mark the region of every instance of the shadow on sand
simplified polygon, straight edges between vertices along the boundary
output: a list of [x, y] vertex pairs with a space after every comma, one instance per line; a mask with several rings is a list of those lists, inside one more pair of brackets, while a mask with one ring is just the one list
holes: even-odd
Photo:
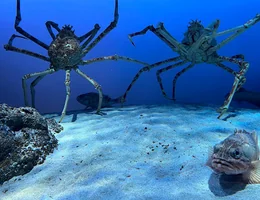
[[214, 195], [217, 196], [222, 197], [232, 195], [239, 191], [244, 190], [247, 184], [244, 183], [241, 175], [222, 175], [214, 173], [212, 173], [208, 182], [209, 188]]

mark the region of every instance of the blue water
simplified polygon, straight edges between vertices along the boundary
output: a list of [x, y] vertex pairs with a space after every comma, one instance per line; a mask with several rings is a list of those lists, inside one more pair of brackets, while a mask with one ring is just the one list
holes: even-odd
[[[216, 1], [179, 1], [165, 0], [161, 1], [143, 0], [119, 0], [119, 21], [117, 27], [113, 30], [102, 40], [96, 46], [85, 58], [86, 59], [117, 54], [152, 63], [177, 56], [167, 45], [150, 32], [143, 36], [134, 37], [136, 48], [128, 41], [128, 34], [141, 30], [148, 25], [156, 25], [160, 22], [164, 22], [165, 27], [177, 40], [181, 42], [189, 21], [193, 19], [199, 19], [206, 26], [216, 19], [220, 20], [219, 32], [243, 24], [260, 12], [260, 0], [252, 0], [242, 1], [232, 0], [226, 1], [222, 0]], [[79, 0], [75, 1], [69, 0], [40, 0], [36, 2], [32, 0], [21, 0], [22, 21], [19, 25], [33, 36], [50, 45], [51, 38], [45, 26], [45, 22], [49, 20], [56, 22], [61, 27], [66, 24], [72, 24], [76, 33], [79, 37], [92, 29], [96, 22], [102, 27], [99, 33], [105, 29], [113, 19], [114, 7], [114, 0]], [[22, 75], [45, 70], [49, 67], [49, 63], [36, 58], [14, 52], [4, 50], [3, 45], [7, 43], [11, 35], [16, 32], [14, 28], [14, 23], [16, 12], [16, 1], [1, 0], [0, 5], [0, 21], [1, 25], [0, 50], [0, 63], [1, 67], [0, 80], [0, 103], [6, 103], [12, 106], [24, 106], [21, 82]], [[230, 91], [234, 78], [227, 72], [213, 65], [201, 64], [186, 73], [178, 81], [176, 91], [176, 98], [181, 102], [223, 104], [225, 94]], [[112, 97], [116, 97], [123, 94], [136, 73], [143, 66], [136, 64], [128, 63], [124, 61], [105, 61], [86, 66], [81, 66], [80, 69], [99, 83], [102, 87], [104, 93]], [[250, 62], [250, 68], [246, 75], [247, 79], [245, 87], [254, 91], [260, 91], [259, 79], [260, 73], [259, 47], [260, 43], [260, 22], [243, 33], [217, 52], [221, 55], [230, 56], [244, 53], [246, 61]], [[40, 112], [61, 112], [65, 98], [65, 71], [60, 71], [44, 78], [36, 87], [36, 106]], [[156, 70], [165, 66], [165, 65], [145, 73], [139, 78], [128, 95], [127, 104], [155, 104], [170, 103], [162, 95], [156, 79]], [[84, 108], [76, 100], [77, 95], [95, 90], [91, 84], [73, 72], [71, 76], [71, 96], [67, 110]], [[47, 51], [29, 40], [16, 39], [13, 45], [46, 55]], [[175, 74], [183, 68], [181, 67], [166, 72], [162, 75], [165, 91], [171, 96], [172, 80]], [[228, 64], [227, 65], [237, 70], [239, 66]], [[27, 81], [28, 87], [32, 80]]]

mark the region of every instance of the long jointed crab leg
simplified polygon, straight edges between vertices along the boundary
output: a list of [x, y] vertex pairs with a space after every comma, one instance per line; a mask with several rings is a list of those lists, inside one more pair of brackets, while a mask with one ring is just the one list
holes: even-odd
[[[96, 113], [99, 114], [103, 114], [100, 112], [103, 98], [102, 89], [101, 91], [101, 86], [95, 81], [85, 74], [80, 70], [78, 68], [74, 70], [77, 73], [81, 76], [87, 80], [98, 90], [99, 94], [99, 100], [98, 107]], [[66, 70], [66, 77], [65, 81], [66, 91], [66, 98], [65, 102], [59, 123], [61, 122], [66, 114], [67, 107], [70, 96], [70, 74], [71, 70]]]
[[146, 34], [148, 30], [149, 30], [155, 34], [157, 35], [156, 32], [156, 28], [155, 30], [154, 26], [151, 25], [146, 27], [142, 30], [128, 35], [128, 37], [131, 43], [135, 46], [135, 44], [132, 39], [132, 37], [133, 37]]
[[[80, 63], [82, 65], [86, 65], [96, 62], [108, 60], [126, 60], [124, 61], [132, 62], [145, 65], [148, 66], [149, 66], [149, 64], [138, 60], [123, 56], [115, 55], [111, 55], [113, 56], [107, 56], [96, 58], [94, 58], [89, 60], [85, 60]], [[125, 102], [125, 97], [127, 92], [128, 92], [127, 90], [125, 94], [122, 98], [121, 101], [122, 103]], [[134, 80], [130, 85], [134, 83], [133, 82], [135, 82], [135, 80]], [[172, 62], [172, 60], [168, 61], [171, 62]], [[161, 61], [160, 64], [163, 64]], [[129, 89], [129, 91], [131, 87], [129, 86], [130, 87]]]
[[134, 41], [133, 43], [132, 37], [133, 37], [146, 34], [148, 30], [152, 32], [168, 45], [171, 48], [175, 51], [178, 51], [180, 47], [182, 50], [186, 52], [186, 49], [182, 48], [179, 44], [177, 40], [170, 35], [166, 30], [163, 25], [163, 23], [159, 23], [158, 27], [156, 28], [152, 25], [148, 26], [142, 30], [128, 35], [129, 39], [134, 46], [135, 46]]
[[46, 44], [42, 42], [25, 31], [19, 26], [20, 23], [22, 18], [21, 17], [20, 4], [20, 0], [17, 0], [17, 12], [15, 22], [15, 28], [17, 32], [21, 34], [25, 37], [28, 38], [34, 42], [47, 50], [48, 50], [49, 46]]
[[239, 72], [235, 74], [235, 79], [231, 90], [229, 94], [229, 95], [225, 101], [223, 106], [220, 107], [218, 111], [220, 114], [218, 117], [218, 119], [226, 112], [229, 107], [230, 104], [232, 100], [233, 96], [236, 91], [240, 89], [245, 82], [246, 81], [245, 74], [247, 71], [249, 67], [249, 63], [242, 60], [239, 60], [235, 58], [231, 58], [223, 56], [219, 56], [219, 59], [223, 60], [221, 61], [226, 61], [234, 63], [239, 65], [240, 69], [240, 71]]
[[116, 27], [118, 20], [119, 16], [118, 11], [118, 0], [115, 0], [115, 4], [114, 19], [110, 24], [104, 31], [100, 33], [96, 39], [83, 51], [83, 55], [86, 55], [99, 41], [103, 38], [112, 30]]
[[[93, 38], [96, 34], [100, 28], [99, 24], [95, 24], [93, 29], [88, 32], [85, 34], [79, 37], [77, 37], [80, 43], [84, 41], [82, 40], [84, 40], [89, 37], [93, 35], [92, 40]], [[86, 44], [85, 46], [87, 46]]]
[[47, 61], [51, 61], [50, 60], [49, 58], [37, 53], [32, 52], [27, 50], [18, 48], [13, 46], [12, 44], [14, 39], [17, 38], [19, 38], [28, 39], [26, 38], [25, 37], [13, 34], [10, 39], [9, 38], [8, 44], [4, 45], [4, 48], [8, 51], [14, 51], [20, 53], [21, 53], [31, 56]]
[[85, 41], [81, 47], [81, 49], [84, 49], [91, 41], [95, 36], [99, 30], [100, 28], [101, 27], [97, 24], [95, 24], [94, 28], [90, 31], [84, 35], [78, 38], [80, 42], [86, 39], [87, 38], [89, 39]]
[[51, 27], [52, 27], [58, 32], [60, 32], [60, 29], [57, 23], [51, 21], [47, 21], [45, 24], [47, 29], [53, 40], [55, 40], [56, 37], [55, 36], [53, 32]]
[[183, 74], [190, 69], [196, 64], [192, 63], [190, 64], [186, 67], [184, 68], [176, 74], [172, 82], [173, 85], [172, 90], [172, 100], [176, 101], [174, 100], [176, 100], [175, 95], [176, 92], [175, 91], [177, 79]]
[[[160, 76], [161, 73], [169, 70], [176, 67], [181, 66], [188, 62], [189, 61], [183, 61], [176, 63], [172, 65], [166, 67], [159, 70], [157, 70], [156, 74], [158, 83], [159, 83], [161, 91], [164, 97], [171, 100], [175, 100], [170, 98], [169, 98], [164, 90], [161, 77]], [[194, 66], [194, 64], [190, 64], [193, 66]]]
[[212, 34], [214, 38], [215, 36], [215, 34], [218, 29], [220, 24], [220, 20], [216, 19], [218, 20], [213, 21], [211, 24], [210, 23], [206, 29], [205, 27], [205, 30], [210, 31]]
[[[176, 74], [172, 82], [173, 83], [172, 92], [172, 98], [167, 97], [165, 93], [166, 92], [163, 92], [164, 96], [169, 99], [174, 101], [176, 100], [175, 96], [176, 92], [176, 84], [179, 77], [190, 69], [194, 67], [195, 65], [196, 64], [192, 63], [190, 64], [186, 67], [184, 68]], [[216, 65], [222, 68], [230, 73], [234, 75], [236, 75], [236, 72], [230, 68], [221, 63], [217, 63]], [[159, 74], [165, 71], [168, 71], [164, 68], [162, 69], [157, 71], [157, 76], [159, 76]], [[161, 84], [159, 83], [161, 87], [162, 92], [163, 90], [163, 88]], [[159, 78], [160, 77], [157, 77], [157, 81]]]
[[64, 81], [66, 88], [66, 97], [65, 102], [61, 116], [60, 121], [59, 119], [59, 123], [61, 122], [66, 114], [67, 107], [70, 96], [70, 74], [71, 70], [66, 70], [66, 74], [65, 83]]
[[36, 79], [31, 82], [30, 87], [31, 95], [31, 99], [32, 107], [35, 108], [35, 91], [34, 87], [44, 78], [47, 74], [39, 76], [36, 78]]
[[120, 60], [124, 60], [129, 62], [133, 62], [145, 65], [149, 65], [149, 64], [138, 60], [123, 56], [115, 55], [111, 55], [113, 56], [107, 56], [95, 58], [87, 60], [85, 60], [81, 61], [80, 65], [86, 65], [96, 62], [108, 60], [116, 60], [114, 61]]
[[183, 45], [179, 45], [181, 44], [172, 36], [171, 35], [164, 27], [163, 23], [161, 21], [158, 26], [158, 28], [156, 28], [157, 36], [162, 40], [171, 48], [172, 48], [173, 51], [178, 52], [187, 53], [186, 47], [185, 49]]
[[98, 90], [99, 94], [99, 100], [98, 107], [96, 113], [99, 114], [103, 114], [100, 112], [103, 98], [102, 90], [100, 85], [94, 80], [90, 78], [90, 77], [85, 74], [80, 70], [78, 68], [76, 69], [75, 70], [76, 74], [77, 73], [84, 78], [90, 82], [95, 88], [96, 89]]
[[41, 76], [45, 76], [45, 75], [54, 73], [56, 71], [53, 69], [47, 69], [47, 70], [40, 72], [29, 74], [23, 76], [22, 80], [22, 84], [24, 95], [24, 99], [26, 107], [27, 106], [29, 106], [27, 95], [27, 91], [26, 80], [33, 77], [38, 76], [36, 77]]
[[236, 75], [237, 73], [232, 69], [228, 67], [221, 63], [216, 63], [216, 65], [220, 67], [233, 75], [237, 76]]
[[132, 87], [135, 82], [136, 82], [139, 77], [143, 72], [151, 70], [153, 68], [161, 65], [164, 64], [171, 62], [175, 62], [180, 60], [181, 59], [179, 55], [178, 57], [171, 58], [166, 60], [155, 63], [151, 65], [149, 65], [140, 69], [133, 79], [131, 83], [129, 85], [122, 97], [122, 98], [121, 102], [125, 102], [126, 97], [128, 93]]
[[256, 17], [250, 20], [244, 24], [240, 26], [230, 29], [214, 34], [215, 37], [221, 36], [226, 34], [233, 33], [233, 34], [224, 40], [222, 41], [214, 47], [213, 47], [206, 53], [209, 55], [213, 52], [215, 52], [216, 51], [229, 42], [242, 33], [249, 28], [254, 25], [258, 22], [260, 21], [260, 14], [257, 14]]

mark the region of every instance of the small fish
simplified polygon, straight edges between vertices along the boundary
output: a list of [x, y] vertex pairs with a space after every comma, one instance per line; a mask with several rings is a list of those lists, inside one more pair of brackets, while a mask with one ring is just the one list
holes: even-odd
[[231, 135], [221, 142], [215, 145], [213, 149], [209, 153], [209, 157], [206, 165], [210, 167], [214, 171], [217, 173], [229, 175], [242, 175], [243, 182], [253, 184], [260, 183], [260, 166], [259, 155], [258, 138], [255, 132], [250, 133], [244, 130], [235, 130], [234, 134]]
[[[94, 92], [90, 92], [88, 93], [82, 94], [78, 96], [76, 98], [79, 103], [86, 106], [86, 108], [92, 107], [90, 108], [96, 109], [98, 107], [99, 97], [99, 93]], [[107, 95], [103, 94], [102, 106], [100, 107], [110, 107], [114, 104], [121, 103], [121, 97], [120, 97], [113, 99]]]
[[241, 102], [247, 102], [254, 105], [258, 107], [260, 107], [260, 92], [255, 92], [246, 90], [245, 88], [242, 88], [240, 89], [234, 94], [233, 99], [234, 101]]

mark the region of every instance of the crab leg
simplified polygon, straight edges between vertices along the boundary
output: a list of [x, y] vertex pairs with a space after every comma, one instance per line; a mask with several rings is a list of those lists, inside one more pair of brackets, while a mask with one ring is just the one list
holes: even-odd
[[114, 19], [106, 29], [102, 32], [101, 32], [97, 38], [83, 51], [83, 55], [86, 55], [98, 42], [102, 39], [112, 30], [116, 27], [118, 20], [119, 16], [118, 11], [118, 0], [115, 0], [115, 6], [114, 15]]
[[228, 67], [221, 63], [216, 63], [216, 65], [220, 67], [230, 73], [236, 76], [236, 72], [232, 69]]
[[119, 60], [123, 60], [131, 62], [133, 62], [145, 65], [149, 65], [149, 64], [144, 62], [133, 59], [128, 57], [116, 55], [111, 55], [113, 56], [107, 56], [95, 58], [87, 60], [83, 60], [80, 64], [82, 65], [86, 65], [96, 62], [107, 60], [115, 60], [115, 61]]
[[49, 58], [37, 53], [32, 52], [27, 50], [18, 48], [13, 46], [12, 44], [13, 40], [17, 37], [21, 38], [26, 39], [25, 37], [13, 34], [10, 38], [8, 42], [8, 44], [4, 45], [4, 48], [8, 51], [12, 51], [25, 54], [31, 56], [47, 61], [51, 62]]
[[[191, 64], [186, 67], [176, 74], [173, 80], [172, 96], [172, 100], [176, 100], [175, 95], [175, 91], [177, 79], [184, 73], [186, 72], [194, 66], [195, 65], [191, 63]], [[221, 63], [217, 63], [216, 65], [222, 68], [230, 73], [234, 75], [236, 75], [236, 72], [230, 68], [226, 66]]]
[[177, 79], [183, 74], [190, 69], [196, 64], [192, 63], [186, 67], [176, 74], [173, 80], [172, 96], [172, 100], [176, 101], [174, 100], [176, 100], [175, 95], [175, 91]]
[[218, 111], [220, 114], [218, 117], [219, 120], [220, 118], [227, 110], [228, 109], [233, 97], [234, 93], [242, 87], [242, 86], [245, 82], [246, 81], [245, 74], [247, 71], [249, 67], [249, 63], [242, 60], [242, 61], [235, 58], [231, 58], [223, 56], [218, 57], [224, 61], [226, 61], [231, 62], [239, 65], [240, 69], [241, 70], [237, 73], [236, 73], [234, 82], [231, 90], [229, 94], [229, 95], [225, 101], [223, 106], [220, 107]]
[[[177, 79], [184, 73], [190, 69], [194, 66], [196, 66], [192, 63], [186, 67], [176, 74], [173, 80], [172, 96], [172, 100], [176, 100], [175, 95], [175, 91]], [[234, 75], [236, 75], [236, 72], [230, 68], [221, 63], [216, 63], [216, 65], [222, 68], [230, 73]], [[231, 56], [233, 57], [237, 57], [241, 58], [242, 55], [239, 55], [235, 56]]]
[[169, 32], [165, 29], [163, 23], [160, 22], [157, 29], [156, 30], [157, 34], [158, 32], [158, 37], [164, 41], [164, 42], [176, 52], [188, 53], [187, 52], [187, 51], [182, 44], [178, 42], [175, 38], [173, 38]]
[[66, 92], [66, 97], [65, 102], [61, 116], [60, 120], [59, 121], [60, 124], [66, 114], [67, 107], [70, 96], [70, 74], [71, 70], [66, 70], [66, 75], [64, 76], [66, 76], [65, 80]]
[[52, 28], [56, 29], [57, 32], [60, 32], [60, 28], [59, 28], [57, 23], [51, 21], [47, 21], [45, 24], [49, 33], [54, 41], [56, 37], [55, 36], [51, 27], [54, 27]]
[[[149, 64], [144, 62], [133, 59], [128, 57], [116, 55], [111, 55], [113, 56], [107, 56], [103, 57], [95, 58], [88, 60], [83, 61], [79, 64], [84, 65], [86, 65], [96, 62], [107, 60], [116, 60], [114, 61], [121, 60], [125, 60], [125, 61], [137, 63], [142, 64], [148, 66], [149, 66]], [[122, 98], [121, 101], [122, 103], [125, 102], [126, 93], [128, 92], [127, 90], [125, 94]], [[129, 85], [128, 89], [129, 91], [131, 87]], [[133, 81], [130, 85], [134, 83], [136, 81]], [[171, 60], [173, 59], [167, 59], [170, 60], [169, 62], [173, 61]], [[161, 61], [160, 64], [163, 64]]]
[[151, 26], [148, 26], [142, 30], [128, 35], [128, 37], [131, 43], [135, 46], [135, 44], [132, 39], [132, 37], [133, 37], [146, 34], [148, 30], [149, 30], [155, 34], [159, 37], [156, 32], [156, 28], [155, 30], [154, 26], [150, 25]]
[[31, 95], [31, 99], [32, 107], [35, 108], [35, 91], [34, 87], [47, 75], [41, 75], [43, 76], [38, 76], [30, 85]]
[[[257, 14], [256, 17], [250, 20], [244, 24], [240, 26], [230, 29], [214, 34], [214, 37], [216, 37], [231, 33], [233, 34], [221, 42], [217, 45], [213, 47], [209, 50], [207, 54], [210, 55], [235, 38], [249, 28], [254, 25], [258, 22], [260, 21], [260, 14]], [[234, 32], [236, 33], [232, 33]]]
[[244, 55], [242, 54], [238, 54], [233, 56], [230, 58], [234, 58], [244, 60]]
[[39, 45], [47, 50], [48, 50], [49, 46], [46, 44], [42, 42], [28, 33], [22, 29], [19, 25], [21, 21], [21, 17], [20, 4], [20, 0], [17, 0], [17, 12], [15, 22], [15, 28], [17, 32], [21, 34], [25, 37], [29, 39]]
[[169, 70], [176, 67], [181, 66], [188, 62], [189, 61], [181, 61], [179, 62], [174, 64], [166, 67], [159, 70], [157, 70], [156, 74], [158, 83], [159, 83], [161, 91], [164, 97], [168, 99], [172, 100], [174, 99], [172, 99], [167, 96], [165, 91], [164, 90], [161, 77], [160, 76], [161, 73]]
[[152, 32], [168, 45], [171, 48], [175, 51], [178, 52], [179, 50], [180, 49], [186, 52], [186, 49], [184, 47], [180, 46], [177, 40], [171, 36], [169, 32], [164, 28], [163, 23], [159, 23], [158, 27], [156, 28], [153, 26], [152, 25], [148, 26], [142, 30], [141, 31], [130, 34], [128, 35], [129, 39], [134, 46], [135, 46], [134, 41], [133, 43], [132, 37], [140, 35], [142, 35], [146, 34], [148, 30]]
[[100, 28], [101, 27], [97, 24], [95, 24], [94, 28], [90, 31], [84, 35], [80, 37], [78, 37], [78, 40], [81, 42], [87, 38], [88, 38], [88, 40], [84, 42], [82, 46], [80, 47], [83, 49], [86, 47], [95, 36], [99, 30]]
[[99, 100], [98, 107], [96, 113], [99, 114], [103, 114], [100, 112], [103, 98], [103, 95], [101, 87], [98, 83], [91, 78], [85, 74], [80, 70], [78, 68], [76, 69], [75, 70], [76, 74], [77, 73], [84, 78], [90, 82], [95, 88], [96, 89], [98, 90], [99, 94]]
[[41, 76], [45, 76], [45, 75], [54, 73], [56, 71], [53, 69], [47, 69], [47, 70], [40, 72], [33, 73], [31, 74], [27, 74], [22, 77], [22, 85], [24, 94], [24, 98], [25, 106], [29, 106], [27, 95], [27, 91], [26, 80], [33, 77], [38, 76], [36, 77]]
[[209, 30], [211, 32], [213, 33], [211, 34], [215, 36], [215, 34], [217, 30], [218, 29], [220, 24], [220, 20], [216, 19], [218, 20], [213, 21], [210, 25], [209, 24], [207, 28], [205, 28], [205, 30]]
[[181, 60], [181, 57], [179, 56], [177, 57], [171, 58], [166, 60], [155, 63], [151, 65], [149, 65], [140, 69], [133, 79], [131, 83], [129, 85], [127, 89], [123, 95], [122, 98], [121, 102], [125, 102], [126, 97], [128, 93], [141, 74], [146, 71], [150, 71], [153, 68], [161, 65], [167, 63], [171, 62], [175, 62]]
[[[220, 57], [219, 56], [220, 62], [217, 62], [214, 64], [220, 67], [233, 75], [236, 76], [237, 72], [234, 72], [236, 71], [232, 69], [221, 63], [223, 60], [223, 59], [224, 58]], [[236, 59], [238, 62], [238, 59], [242, 59], [240, 60], [244, 61], [244, 56], [243, 54], [240, 54], [232, 56], [230, 58], [226, 57], [228, 60], [232, 59]], [[239, 67], [241, 67], [240, 64]]]

